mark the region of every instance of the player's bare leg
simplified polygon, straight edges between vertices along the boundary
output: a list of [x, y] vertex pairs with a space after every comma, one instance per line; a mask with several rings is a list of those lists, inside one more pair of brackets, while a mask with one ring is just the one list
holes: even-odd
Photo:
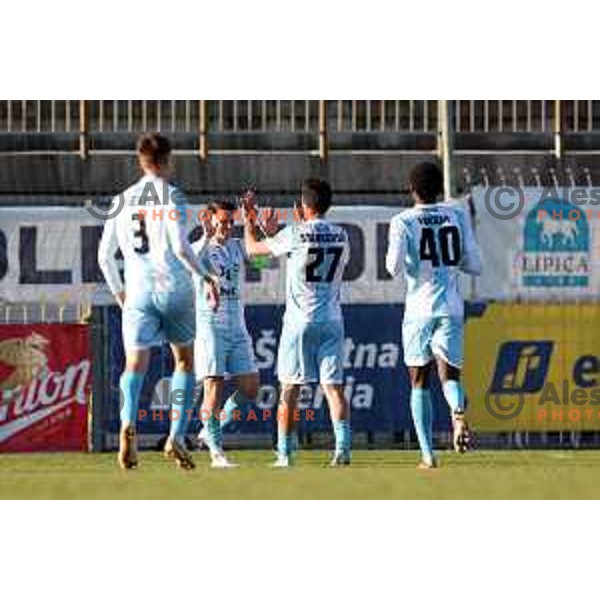
[[121, 409], [121, 419], [120, 442], [118, 457], [118, 464], [125, 470], [133, 469], [138, 466], [136, 426], [139, 400], [144, 377], [148, 367], [150, 351], [145, 349], [137, 349], [127, 351], [125, 370], [121, 378], [120, 383], [123, 405]]
[[323, 390], [328, 402], [330, 415], [334, 428], [336, 443], [335, 453], [330, 466], [348, 466], [351, 462], [351, 441], [350, 414], [349, 403], [345, 397], [342, 384], [322, 384]]
[[258, 371], [253, 373], [244, 374], [234, 377], [234, 382], [237, 389], [246, 399], [254, 401], [258, 394], [260, 382]]
[[229, 462], [223, 450], [222, 434], [221, 429], [221, 411], [220, 407], [224, 388], [224, 378], [220, 376], [210, 377], [204, 378], [204, 395], [201, 413], [204, 424], [205, 433], [203, 439], [209, 449], [211, 457], [211, 466], [214, 468], [227, 468], [236, 467], [236, 464]]
[[429, 385], [431, 365], [417, 366], [419, 367], [412, 366], [408, 368], [412, 386], [411, 397], [411, 410], [414, 424], [421, 451], [421, 459], [418, 465], [418, 469], [433, 469], [437, 468], [437, 461], [433, 451], [432, 428], [433, 416]]
[[296, 408], [300, 390], [300, 386], [295, 384], [282, 384], [280, 398], [280, 402], [277, 413], [278, 434], [277, 455], [277, 459], [273, 466], [279, 468], [285, 468], [290, 466], [291, 462], [291, 457], [294, 451], [292, 438], [295, 428], [294, 412]]
[[438, 372], [442, 385], [445, 397], [452, 411], [453, 435], [453, 445], [456, 452], [463, 453], [469, 449], [472, 436], [465, 417], [464, 394], [460, 382], [461, 370], [439, 357], [436, 359]]
[[200, 413], [203, 424], [202, 429], [198, 437], [198, 441], [204, 446], [210, 450], [208, 435], [209, 426], [208, 428], [209, 417], [212, 416], [219, 420], [219, 413], [218, 408], [220, 405], [224, 384], [224, 377], [205, 377], [203, 381], [203, 401], [201, 407]]
[[171, 348], [174, 356], [175, 366], [171, 382], [171, 430], [164, 449], [165, 457], [174, 461], [181, 468], [185, 470], [193, 470], [195, 466], [191, 455], [185, 447], [185, 434], [192, 409], [193, 411], [193, 392], [194, 388], [193, 365], [193, 345], [180, 346], [172, 344]]
[[[247, 402], [254, 402], [258, 393], [260, 381], [258, 371], [234, 376], [233, 381], [236, 389], [226, 401], [222, 408], [220, 420], [220, 426], [222, 431], [232, 422], [240, 420], [241, 416], [241, 404]], [[198, 436], [199, 447], [208, 446], [206, 438], [207, 429], [203, 428]]]

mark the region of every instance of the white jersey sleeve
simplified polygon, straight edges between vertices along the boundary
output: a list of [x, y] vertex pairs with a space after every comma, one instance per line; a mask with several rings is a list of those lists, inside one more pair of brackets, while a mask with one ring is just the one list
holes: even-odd
[[265, 241], [269, 249], [273, 256], [278, 257], [291, 254], [296, 249], [298, 244], [297, 233], [297, 228], [293, 225], [288, 225], [274, 236], [266, 239]]
[[119, 248], [119, 244], [117, 234], [116, 219], [112, 218], [107, 220], [104, 228], [98, 251], [98, 264], [111, 291], [115, 295], [124, 291], [124, 284], [122, 280], [116, 257], [116, 254]]
[[209, 241], [206, 235], [203, 235], [200, 239], [192, 243], [192, 248], [197, 257], [200, 257], [203, 253]]
[[202, 277], [207, 274], [206, 269], [202, 266], [200, 258], [194, 251], [188, 237], [187, 217], [186, 204], [180, 205], [179, 203], [170, 209], [169, 214], [174, 217], [178, 214], [177, 218], [166, 218], [166, 226], [169, 242], [175, 256], [181, 261], [184, 266], [192, 275], [196, 275]]
[[388, 240], [388, 248], [386, 256], [386, 269], [391, 276], [396, 277], [403, 271], [407, 248], [407, 233], [403, 222], [399, 219], [393, 219], [390, 225]]
[[460, 268], [464, 273], [477, 276], [481, 274], [482, 270], [482, 263], [480, 249], [475, 237], [471, 221], [466, 211], [462, 211], [463, 249], [463, 253]]

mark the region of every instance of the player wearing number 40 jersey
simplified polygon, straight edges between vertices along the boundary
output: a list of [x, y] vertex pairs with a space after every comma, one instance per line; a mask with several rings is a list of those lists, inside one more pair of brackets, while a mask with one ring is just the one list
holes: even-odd
[[460, 373], [463, 357], [463, 323], [464, 303], [459, 289], [458, 276], [460, 271], [479, 276], [481, 269], [480, 255], [467, 212], [456, 205], [436, 202], [443, 190], [443, 175], [434, 163], [421, 163], [413, 169], [410, 176], [410, 188], [416, 203], [414, 207], [394, 217], [390, 225], [386, 266], [391, 275], [405, 274], [407, 289], [402, 336], [405, 362], [409, 370], [412, 385], [411, 407], [422, 454], [421, 467], [430, 468], [437, 466], [432, 447], [432, 412], [429, 388], [430, 364], [435, 358], [445, 397], [452, 411], [455, 449], [463, 453], [468, 447], [469, 434], [464, 415], [464, 395], [460, 382]]
[[292, 434], [294, 423], [293, 416], [301, 385], [308, 383], [320, 383], [327, 399], [334, 428], [336, 446], [332, 466], [350, 464], [351, 435], [348, 403], [343, 394], [343, 354], [344, 332], [340, 296], [343, 271], [349, 256], [348, 236], [344, 229], [326, 220], [324, 216], [331, 205], [332, 193], [328, 184], [322, 180], [310, 179], [303, 182], [300, 212], [301, 222], [287, 226], [273, 237], [258, 242], [255, 227], [255, 209], [252, 194], [245, 198], [246, 215], [245, 238], [247, 252], [251, 256], [287, 256], [286, 279], [286, 308], [278, 352], [277, 370], [281, 388], [280, 412], [278, 416], [278, 459], [275, 466], [288, 467], [294, 448]]
[[[137, 467], [136, 438], [136, 422], [140, 394], [152, 347], [166, 341], [170, 343], [175, 362], [175, 369], [171, 381], [171, 430], [164, 453], [184, 469], [194, 468], [192, 458], [185, 449], [184, 436], [193, 404], [193, 344], [195, 336], [194, 294], [191, 275], [205, 278], [213, 304], [218, 305], [218, 287], [216, 279], [201, 266], [200, 257], [195, 254], [187, 238], [188, 230], [186, 224], [187, 208], [181, 193], [167, 182], [171, 167], [171, 150], [169, 140], [160, 134], [148, 134], [141, 137], [138, 146], [138, 160], [144, 176], [121, 195], [122, 210], [106, 223], [99, 249], [99, 264], [110, 288], [123, 310], [122, 327], [127, 364], [120, 380], [122, 402], [119, 462], [122, 468], [129, 469]], [[119, 248], [124, 258], [125, 281], [123, 285], [115, 256]]]

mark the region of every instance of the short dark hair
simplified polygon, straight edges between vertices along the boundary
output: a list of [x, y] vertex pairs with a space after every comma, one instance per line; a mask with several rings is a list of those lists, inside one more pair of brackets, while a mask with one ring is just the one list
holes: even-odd
[[333, 193], [331, 187], [325, 180], [314, 178], [308, 178], [303, 182], [302, 189], [302, 193], [303, 203], [317, 212], [318, 214], [323, 215], [328, 211], [332, 204], [332, 199]]
[[207, 209], [210, 213], [215, 214], [219, 210], [231, 211], [235, 211], [236, 207], [234, 203], [228, 200], [222, 199], [224, 200], [218, 200], [212, 201], [208, 204]]
[[420, 200], [426, 203], [435, 203], [437, 199], [443, 192], [444, 187], [443, 174], [440, 168], [436, 163], [430, 162], [423, 162], [416, 165], [411, 171], [409, 177], [409, 183], [412, 192], [416, 193]]
[[139, 137], [137, 145], [137, 151], [140, 159], [154, 166], [162, 166], [167, 163], [172, 150], [170, 141], [167, 137], [159, 133], [145, 133]]

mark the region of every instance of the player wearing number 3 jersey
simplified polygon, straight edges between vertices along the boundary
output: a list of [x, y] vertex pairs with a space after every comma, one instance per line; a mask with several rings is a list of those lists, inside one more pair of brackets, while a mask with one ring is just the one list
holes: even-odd
[[428, 380], [431, 363], [435, 358], [443, 387], [444, 394], [452, 410], [455, 450], [463, 452], [468, 444], [468, 431], [464, 418], [464, 395], [459, 381], [463, 357], [463, 322], [464, 304], [458, 281], [459, 272], [477, 275], [481, 272], [481, 260], [467, 212], [457, 205], [436, 202], [443, 190], [443, 176], [436, 164], [424, 163], [414, 167], [410, 177], [411, 192], [416, 202], [415, 206], [394, 217], [390, 225], [386, 267], [392, 276], [404, 274], [407, 285], [406, 301], [402, 335], [405, 362], [409, 369], [412, 385], [411, 406], [422, 453], [422, 467], [435, 467], [432, 445], [432, 419]]
[[[195, 336], [194, 290], [191, 275], [205, 278], [214, 304], [218, 304], [218, 286], [214, 276], [209, 275], [188, 241], [187, 208], [183, 195], [167, 181], [171, 168], [171, 150], [169, 140], [160, 134], [148, 134], [141, 137], [138, 146], [138, 160], [144, 176], [121, 195], [122, 209], [119, 214], [107, 221], [99, 248], [98, 260], [108, 285], [123, 309], [122, 328], [126, 359], [126, 365], [120, 381], [122, 403], [119, 465], [127, 470], [137, 466], [136, 445], [136, 424], [139, 400], [152, 346], [169, 342], [174, 356], [175, 370], [171, 379], [171, 432], [164, 452], [182, 468], [193, 469], [193, 461], [185, 449], [184, 438], [193, 403], [193, 344]], [[124, 260], [124, 285], [121, 278], [115, 255], [120, 249]]]
[[278, 351], [277, 372], [281, 387], [281, 401], [278, 422], [278, 467], [288, 467], [294, 448], [291, 434], [295, 424], [293, 416], [301, 385], [320, 382], [328, 402], [336, 440], [336, 447], [332, 466], [350, 464], [351, 435], [348, 404], [343, 393], [343, 356], [344, 332], [340, 296], [343, 272], [349, 257], [349, 244], [345, 229], [326, 220], [325, 215], [331, 204], [332, 192], [328, 184], [322, 180], [308, 179], [303, 184], [300, 213], [301, 221], [287, 226], [276, 235], [263, 241], [257, 241], [252, 215], [253, 207], [251, 202], [245, 207], [250, 216], [246, 221], [245, 238], [247, 253], [252, 256], [268, 255], [287, 257], [286, 276], [286, 308]]

